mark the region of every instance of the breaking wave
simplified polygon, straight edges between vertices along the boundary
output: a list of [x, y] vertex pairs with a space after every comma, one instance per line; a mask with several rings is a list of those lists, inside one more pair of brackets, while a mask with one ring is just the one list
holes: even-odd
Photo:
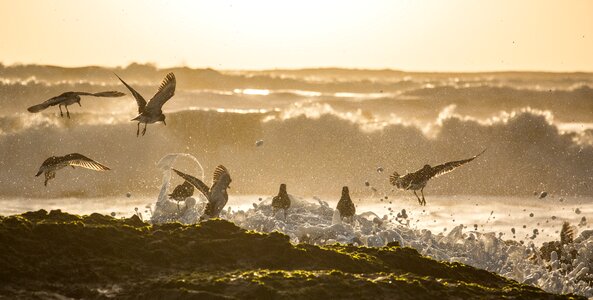
[[[414, 171], [427, 163], [434, 164], [470, 157], [487, 148], [486, 153], [477, 160], [457, 171], [432, 181], [427, 191], [436, 194], [527, 195], [535, 191], [546, 190], [562, 195], [593, 195], [593, 170], [590, 166], [593, 160], [592, 131], [564, 132], [559, 130], [552, 112], [527, 109], [501, 113], [484, 120], [457, 113], [454, 106], [447, 107], [432, 123], [408, 122], [394, 115], [384, 119], [370, 117], [361, 112], [338, 112], [328, 105], [313, 104], [309, 106], [296, 105], [286, 110], [239, 113], [234, 110], [184, 110], [168, 114], [167, 125], [149, 125], [146, 137], [135, 137], [136, 126], [124, 114], [104, 115], [77, 113], [70, 119], [41, 114], [32, 116], [24, 114], [0, 117], [0, 151], [5, 154], [0, 158], [1, 170], [0, 189], [4, 195], [41, 196], [66, 196], [71, 192], [83, 190], [87, 196], [118, 195], [130, 191], [146, 193], [158, 186], [158, 179], [146, 165], [167, 153], [188, 152], [201, 158], [207, 170], [222, 163], [232, 171], [236, 188], [233, 192], [244, 194], [259, 194], [275, 189], [280, 180], [298, 188], [295, 192], [306, 196], [331, 194], [348, 184], [355, 195], [368, 195], [367, 181], [382, 194], [391, 191], [387, 178], [393, 172]], [[114, 170], [104, 173], [86, 172], [82, 170], [62, 170], [46, 189], [32, 177], [45, 157], [63, 154], [79, 152], [104, 163]], [[385, 169], [384, 173], [375, 172], [379, 166]], [[257, 140], [263, 140], [263, 146], [254, 145]]]

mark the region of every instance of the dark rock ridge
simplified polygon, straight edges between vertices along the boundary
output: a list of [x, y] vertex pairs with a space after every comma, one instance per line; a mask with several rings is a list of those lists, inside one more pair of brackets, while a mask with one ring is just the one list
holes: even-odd
[[283, 298], [402, 299], [498, 299], [502, 298], [523, 299], [581, 299], [572, 295], [553, 295], [535, 287], [524, 285], [489, 272], [458, 263], [439, 262], [420, 255], [416, 250], [392, 244], [379, 248], [358, 247], [339, 244], [323, 247], [306, 244], [291, 245], [287, 236], [279, 233], [264, 234], [242, 229], [225, 220], [212, 220], [195, 225], [172, 223], [160, 225], [148, 225], [135, 216], [128, 219], [118, 219], [98, 214], [80, 216], [64, 213], [59, 210], [48, 212], [42, 210], [8, 217], [0, 217], [0, 294], [10, 298], [108, 298], [221, 299], [232, 298], [277, 299]]

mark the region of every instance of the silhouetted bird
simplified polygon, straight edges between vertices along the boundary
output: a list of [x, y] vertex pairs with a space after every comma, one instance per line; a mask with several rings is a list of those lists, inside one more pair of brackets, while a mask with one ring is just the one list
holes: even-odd
[[175, 187], [172, 193], [168, 195], [170, 199], [173, 199], [177, 201], [178, 208], [179, 210], [179, 202], [181, 201], [185, 201], [186, 199], [187, 198], [192, 196], [194, 192], [194, 186], [190, 183], [188, 181], [184, 181], [184, 183], [179, 185]]
[[349, 190], [347, 186], [344, 186], [342, 190], [342, 194], [340, 199], [337, 205], [337, 210], [339, 211], [341, 219], [342, 218], [350, 218], [354, 216], [356, 211], [356, 209], [354, 204], [351, 199], [349, 194]]
[[162, 112], [162, 106], [175, 94], [176, 79], [173, 73], [168, 73], [159, 88], [157, 92], [148, 103], [141, 95], [118, 76], [116, 75], [119, 79], [130, 91], [136, 100], [137, 102], [139, 115], [130, 121], [138, 121], [137, 136], [139, 136], [139, 128], [141, 123], [145, 124], [142, 134], [143, 136], [145, 133], [147, 124], [161, 121], [166, 126], [165, 116]]
[[126, 94], [121, 92], [115, 91], [107, 91], [105, 92], [94, 93], [80, 92], [66, 92], [60, 95], [47, 100], [40, 104], [35, 105], [28, 108], [27, 110], [32, 113], [36, 113], [46, 109], [50, 106], [58, 105], [60, 110], [61, 117], [63, 117], [62, 105], [66, 108], [67, 113], [67, 117], [70, 118], [68, 107], [70, 105], [77, 103], [81, 106], [81, 96], [108, 97], [120, 97]]
[[227, 189], [232, 181], [228, 171], [224, 166], [220, 165], [215, 169], [213, 176], [213, 181], [211, 187], [209, 187], [197, 178], [174, 169], [172, 170], [195, 187], [205, 196], [208, 201], [203, 215], [200, 219], [214, 218], [219, 216], [220, 213], [228, 201]]
[[83, 155], [76, 153], [72, 153], [64, 156], [53, 156], [45, 160], [40, 167], [38, 173], [34, 176], [38, 176], [45, 172], [45, 180], [44, 184], [46, 187], [49, 180], [55, 178], [55, 173], [56, 171], [65, 167], [70, 166], [73, 168], [76, 166], [98, 171], [111, 170], [107, 167]]
[[286, 190], [286, 184], [281, 184], [279, 190], [278, 195], [272, 198], [272, 206], [274, 214], [275, 216], [276, 211], [280, 209], [284, 210], [284, 216], [286, 220], [287, 215], [287, 211], [291, 204], [291, 202]]
[[[486, 150], [471, 158], [463, 160], [449, 162], [433, 167], [426, 165], [418, 171], [401, 176], [395, 171], [390, 177], [390, 183], [400, 189], [405, 190], [412, 190], [416, 196], [421, 205], [427, 205], [423, 194], [423, 190], [430, 179], [434, 177], [437, 177], [450, 172], [460, 166], [473, 160], [482, 154]], [[415, 192], [420, 189], [422, 196], [422, 200]]]

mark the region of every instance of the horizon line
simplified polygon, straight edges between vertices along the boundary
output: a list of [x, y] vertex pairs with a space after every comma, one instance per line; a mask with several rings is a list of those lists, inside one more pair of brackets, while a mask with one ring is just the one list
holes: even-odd
[[408, 73], [425, 74], [452, 74], [456, 73], [471, 74], [506, 73], [548, 73], [561, 74], [574, 73], [593, 74], [593, 70], [578, 70], [566, 71], [517, 69], [483, 70], [478, 71], [474, 70], [463, 70], [434, 71], [397, 69], [389, 67], [375, 68], [377, 67], [359, 67], [337, 66], [318, 66], [296, 67], [260, 68], [247, 68], [243, 69], [237, 68], [216, 68], [208, 66], [195, 67], [186, 65], [160, 66], [156, 63], [152, 62], [131, 62], [126, 65], [98, 65], [94, 64], [82, 65], [64, 65], [52, 64], [26, 63], [16, 62], [8, 64], [0, 61], [0, 66], [5, 67], [34, 66], [63, 68], [68, 69], [95, 67], [109, 69], [124, 69], [132, 65], [151, 66], [158, 70], [163, 70], [179, 68], [188, 68], [194, 70], [205, 70], [209, 69], [224, 72], [259, 72], [282, 71], [328, 70], [331, 69], [339, 70], [358, 71], [372, 71], [377, 72], [382, 71]]

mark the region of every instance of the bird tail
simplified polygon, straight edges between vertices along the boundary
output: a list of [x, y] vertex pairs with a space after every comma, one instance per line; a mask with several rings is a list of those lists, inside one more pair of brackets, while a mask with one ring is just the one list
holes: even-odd
[[390, 183], [395, 186], [397, 181], [400, 177], [400, 175], [396, 172], [394, 172], [389, 178]]
[[28, 111], [32, 113], [36, 113], [41, 111], [47, 108], [49, 106], [45, 103], [40, 103], [42, 104], [38, 104], [27, 108]]

